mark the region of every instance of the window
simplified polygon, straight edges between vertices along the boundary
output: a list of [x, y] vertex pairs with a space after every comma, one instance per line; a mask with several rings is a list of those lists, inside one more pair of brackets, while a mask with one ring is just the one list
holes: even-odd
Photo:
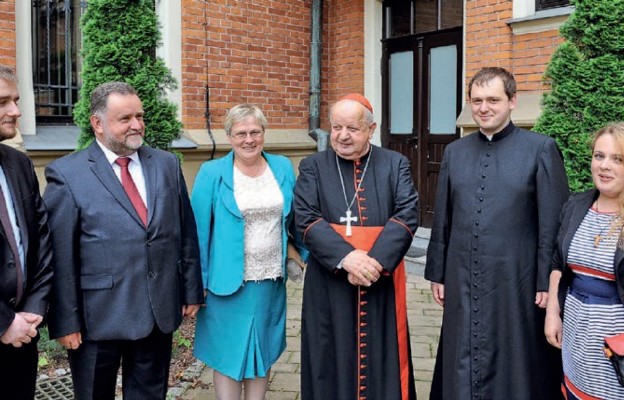
[[35, 110], [37, 123], [67, 123], [72, 121], [72, 110], [78, 96], [79, 87], [80, 63], [79, 53], [81, 41], [79, 23], [82, 13], [86, 6], [86, 1], [76, 0], [32, 0], [33, 80], [35, 99]]
[[413, 0], [409, 1], [403, 0], [386, 0], [384, 3], [385, 38], [390, 38], [422, 33], [462, 26], [463, 22], [463, 0]]
[[566, 6], [570, 4], [570, 0], [536, 0], [536, 11], [538, 11], [559, 7]]

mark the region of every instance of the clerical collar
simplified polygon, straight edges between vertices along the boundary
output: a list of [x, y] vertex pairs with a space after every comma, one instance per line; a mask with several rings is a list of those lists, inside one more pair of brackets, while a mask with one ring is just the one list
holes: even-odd
[[495, 142], [496, 141], [501, 140], [510, 135], [515, 129], [515, 125], [510, 120], [510, 122], [507, 126], [497, 133], [492, 136], [491, 140], [484, 134], [480, 131], [479, 132], [479, 136], [482, 140]]

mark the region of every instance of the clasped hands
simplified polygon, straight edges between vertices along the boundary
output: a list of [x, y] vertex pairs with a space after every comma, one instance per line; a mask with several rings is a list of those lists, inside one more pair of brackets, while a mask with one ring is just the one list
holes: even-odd
[[348, 280], [352, 285], [359, 286], [370, 286], [380, 278], [383, 268], [379, 262], [370, 256], [363, 250], [355, 249], [348, 254], [342, 261], [342, 267], [348, 274]]
[[26, 312], [18, 312], [10, 326], [0, 338], [0, 342], [7, 345], [11, 345], [15, 347], [20, 347], [24, 344], [30, 343], [37, 335], [37, 328], [44, 318], [40, 315]]

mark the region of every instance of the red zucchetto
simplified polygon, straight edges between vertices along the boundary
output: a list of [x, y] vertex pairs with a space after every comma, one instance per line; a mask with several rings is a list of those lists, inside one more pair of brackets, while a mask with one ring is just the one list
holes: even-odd
[[355, 101], [361, 104], [366, 108], [372, 113], [373, 113], [373, 108], [371, 104], [368, 99], [365, 98], [365, 97], [358, 93], [350, 93], [340, 98], [338, 101], [346, 100], [350, 100]]

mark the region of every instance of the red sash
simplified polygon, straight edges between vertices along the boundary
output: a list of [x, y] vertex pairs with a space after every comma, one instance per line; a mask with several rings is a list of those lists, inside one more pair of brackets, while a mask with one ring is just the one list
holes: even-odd
[[[406, 277], [404, 261], [402, 260], [392, 274], [394, 283], [395, 303], [395, 308], [397, 331], [398, 349], [400, 369], [400, 376], [402, 399], [407, 400], [409, 396], [408, 388], [410, 377], [408, 353], [409, 339], [407, 323], [406, 296]], [[383, 226], [352, 226], [352, 236], [346, 236], [346, 225], [330, 224], [335, 231], [342, 236], [343, 239], [357, 249], [366, 251], [370, 251], [383, 229]], [[361, 325], [359, 317], [363, 311], [359, 309], [366, 303], [362, 301], [361, 296], [366, 293], [366, 287], [360, 286], [358, 308], [358, 348], [358, 388], [363, 388], [362, 381], [365, 376], [365, 360], [360, 353], [360, 349], [363, 347], [360, 341], [362, 334], [360, 330]], [[388, 276], [391, 274], [384, 270], [382, 274]]]

